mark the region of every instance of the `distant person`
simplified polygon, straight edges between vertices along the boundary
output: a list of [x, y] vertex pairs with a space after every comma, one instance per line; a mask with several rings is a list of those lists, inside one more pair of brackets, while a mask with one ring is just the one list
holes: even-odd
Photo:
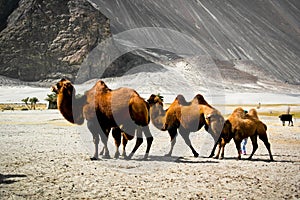
[[257, 109], [260, 109], [261, 107], [261, 103], [258, 103]]
[[[241, 143], [241, 151], [240, 149], [241, 154], [246, 155], [246, 146], [248, 138], [244, 138]], [[244, 113], [246, 114], [249, 112], [246, 110], [244, 110]]]
[[244, 138], [241, 143], [241, 152], [240, 150], [241, 154], [246, 155], [246, 146], [248, 138]]

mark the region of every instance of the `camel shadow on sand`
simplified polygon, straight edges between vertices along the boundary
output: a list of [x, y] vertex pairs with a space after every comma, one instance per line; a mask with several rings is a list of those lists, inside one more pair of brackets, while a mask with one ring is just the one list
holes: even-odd
[[[248, 159], [248, 156], [242, 157], [240, 161], [242, 162], [243, 161], [258, 162], [262, 162], [273, 163], [271, 162], [277, 163], [275, 162], [280, 163], [295, 163], [299, 161], [288, 160], [284, 159], [279, 159], [286, 155], [279, 155], [275, 154], [275, 156], [273, 153], [274, 160], [272, 161], [270, 161], [269, 156], [269, 154], [259, 154], [256, 156], [262, 156], [267, 158], [261, 158], [253, 156], [251, 160]], [[234, 160], [238, 161], [237, 158], [238, 157], [226, 157], [222, 159], [225, 160]]]
[[[170, 156], [164, 156], [150, 155], [147, 160], [144, 160], [144, 161], [150, 162], [155, 161], [163, 162], [178, 163], [189, 163], [193, 164], [206, 163], [220, 163], [218, 162], [220, 161], [209, 158], [201, 157], [196, 158], [194, 157], [188, 157]], [[143, 160], [142, 158], [133, 158], [135, 159], [130, 159], [132, 160], [139, 161], [143, 161]]]
[[23, 178], [27, 177], [26, 175], [22, 174], [0, 174], [0, 184], [11, 184], [16, 182], [20, 180], [16, 180], [15, 178]]

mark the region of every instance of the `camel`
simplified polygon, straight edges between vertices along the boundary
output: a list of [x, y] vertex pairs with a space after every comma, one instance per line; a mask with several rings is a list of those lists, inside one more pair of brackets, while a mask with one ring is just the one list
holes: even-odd
[[[121, 88], [114, 90], [109, 89], [105, 83], [100, 80], [96, 82], [96, 84], [81, 97], [77, 99], [75, 96], [76, 92], [74, 87], [70, 81], [66, 79], [61, 79], [56, 85], [52, 87], [53, 91], [57, 93], [57, 102], [58, 108], [65, 119], [72, 123], [81, 125], [86, 118], [88, 128], [92, 134], [95, 147], [95, 152], [91, 160], [97, 160], [99, 155], [98, 152], [99, 134], [104, 145], [104, 147], [100, 154], [104, 154], [105, 157], [110, 158], [107, 143], [109, 133], [112, 128], [112, 134], [115, 140], [116, 148], [115, 158], [118, 158], [120, 154], [118, 150], [121, 142], [121, 135], [123, 135], [123, 155], [129, 160], [143, 142], [143, 132], [147, 139], [147, 147], [144, 159], [147, 159], [152, 143], [153, 139], [148, 126], [150, 121], [149, 112], [149, 105], [135, 90], [128, 88]], [[135, 146], [129, 156], [126, 156], [125, 148], [127, 141], [132, 139], [135, 134], [135, 130], [137, 138]]]
[[213, 149], [209, 157], [213, 157], [213, 154], [218, 143], [219, 137], [223, 126], [224, 120], [220, 112], [207, 103], [202, 95], [198, 94], [195, 96], [191, 102], [187, 102], [183, 96], [184, 95], [178, 95], [166, 111], [163, 108], [163, 102], [155, 95], [153, 94], [149, 97], [148, 102], [150, 106], [150, 117], [153, 125], [157, 128], [163, 131], [168, 131], [171, 139], [171, 147], [169, 153], [166, 154], [166, 156], [171, 156], [174, 146], [176, 142], [177, 130], [178, 128], [179, 133], [183, 138], [185, 142], [191, 149], [194, 157], [198, 157], [199, 155], [193, 147], [189, 138], [190, 132], [195, 132], [199, 130], [204, 126], [206, 131], [208, 131], [212, 136], [215, 142]]
[[267, 132], [267, 127], [264, 123], [259, 120], [256, 110], [252, 108], [247, 114], [241, 107], [237, 107], [232, 113], [225, 122], [221, 135], [221, 138], [219, 142], [219, 147], [217, 155], [214, 157], [218, 160], [221, 149], [222, 150], [220, 159], [224, 159], [224, 151], [226, 143], [229, 143], [233, 137], [238, 153], [237, 159], [239, 160], [241, 159], [240, 146], [242, 140], [247, 137], [250, 137], [253, 147], [252, 152], [248, 159], [251, 160], [254, 154], [258, 147], [257, 140], [257, 135], [263, 141], [269, 153], [270, 161], [273, 161], [273, 157], [271, 153], [270, 146], [267, 135], [266, 130]]

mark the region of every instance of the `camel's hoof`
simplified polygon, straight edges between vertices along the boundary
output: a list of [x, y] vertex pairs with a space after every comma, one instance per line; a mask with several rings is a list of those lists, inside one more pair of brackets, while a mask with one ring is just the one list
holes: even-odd
[[[219, 158], [218, 156], [216, 156], [212, 158], [216, 159], [219, 159]], [[221, 159], [222, 159], [221, 157], [220, 160]]]
[[114, 156], [115, 159], [118, 159], [120, 155], [119, 151], [118, 153], [117, 151]]
[[207, 158], [213, 158], [214, 154], [212, 154]]
[[144, 156], [145, 157], [141, 160], [147, 161], [145, 160], [148, 160], [149, 154], [147, 152]]
[[99, 159], [95, 157], [91, 157], [90, 160], [93, 161], [97, 160]]
[[126, 160], [129, 160], [133, 157], [129, 156], [124, 156], [125, 161]]
[[111, 159], [110, 155], [103, 155], [102, 158], [107, 159]]
[[166, 157], [171, 157], [171, 153], [167, 153], [169, 154], [165, 154]]
[[197, 153], [195, 153], [194, 156], [196, 158], [200, 155]]

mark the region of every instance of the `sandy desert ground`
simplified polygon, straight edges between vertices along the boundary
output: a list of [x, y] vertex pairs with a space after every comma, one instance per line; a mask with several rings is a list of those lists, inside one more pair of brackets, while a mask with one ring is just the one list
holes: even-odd
[[[92, 145], [91, 136], [85, 125], [81, 126], [72, 125], [65, 120], [57, 110], [35, 111], [5, 111], [0, 113], [0, 159], [0, 199], [7, 199], [300, 199], [300, 156], [299, 152], [300, 144], [300, 128], [299, 119], [296, 119], [294, 127], [282, 126], [277, 116], [261, 116], [262, 120], [268, 125], [268, 133], [275, 162], [268, 162], [269, 158], [267, 151], [260, 140], [259, 147], [251, 162], [244, 159], [248, 156], [243, 156], [241, 161], [236, 161], [236, 151], [232, 141], [227, 147], [224, 160], [219, 160], [207, 158], [213, 143], [212, 139], [203, 129], [190, 135], [193, 144], [200, 154], [199, 158], [192, 157], [192, 153], [179, 135], [171, 158], [163, 155], [168, 152], [170, 145], [168, 134], [155, 129], [151, 124], [150, 128], [154, 136], [154, 140], [148, 161], [141, 160], [146, 146], [144, 142], [131, 160], [117, 159], [101, 159], [97, 161], [90, 161], [89, 157], [92, 155]], [[109, 142], [110, 155], [113, 156], [115, 150], [113, 141], [111, 136]], [[136, 141], [130, 141], [127, 148], [128, 153]], [[247, 145], [248, 153], [252, 148], [250, 140]]]

